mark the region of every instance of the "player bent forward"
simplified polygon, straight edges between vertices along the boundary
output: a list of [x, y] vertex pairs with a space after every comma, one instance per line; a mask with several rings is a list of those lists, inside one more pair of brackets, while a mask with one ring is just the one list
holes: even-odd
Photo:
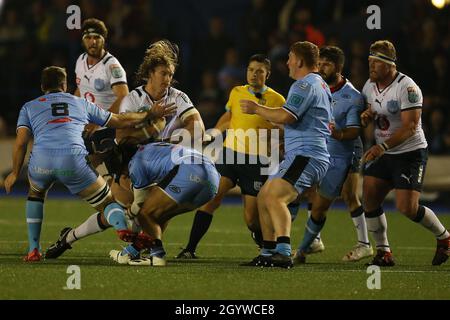
[[25, 104], [20, 111], [17, 127], [17, 136], [13, 156], [13, 170], [5, 180], [5, 187], [8, 194], [16, 181], [22, 167], [29, 141], [34, 137], [33, 151], [30, 157], [28, 172], [30, 186], [26, 208], [29, 242], [29, 251], [24, 261], [39, 261], [41, 258], [39, 241], [43, 216], [43, 205], [47, 192], [55, 181], [59, 181], [67, 187], [72, 194], [77, 194], [102, 213], [101, 219], [106, 223], [113, 226], [122, 240], [129, 242], [134, 238], [133, 234], [128, 230], [123, 210], [115, 201], [106, 182], [90, 165], [86, 159], [87, 151], [81, 136], [84, 125], [91, 123], [114, 128], [123, 128], [137, 125], [151, 119], [155, 119], [173, 112], [173, 108], [167, 108], [153, 109], [144, 113], [132, 113], [117, 115], [99, 108], [94, 104], [65, 92], [67, 88], [67, 77], [65, 69], [53, 66], [43, 69], [41, 87], [44, 95]]
[[[162, 235], [170, 219], [177, 215], [196, 209], [208, 202], [217, 194], [220, 179], [220, 175], [217, 171], [212, 161], [193, 149], [174, 144], [157, 142], [146, 145], [140, 148], [130, 161], [128, 168], [134, 194], [134, 201], [129, 214], [136, 217], [138, 223], [149, 237], [146, 242], [141, 236], [130, 246], [123, 250], [112, 250], [110, 254], [111, 258], [120, 264], [164, 266], [166, 253], [163, 247]], [[137, 259], [140, 251], [145, 247], [150, 250], [150, 258]]]

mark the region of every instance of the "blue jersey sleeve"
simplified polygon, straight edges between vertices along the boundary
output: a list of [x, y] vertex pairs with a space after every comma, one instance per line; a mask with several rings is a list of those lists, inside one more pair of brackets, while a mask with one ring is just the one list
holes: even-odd
[[311, 105], [311, 100], [313, 96], [313, 88], [309, 83], [305, 82], [295, 82], [290, 88], [286, 102], [283, 108], [287, 111], [298, 120], [301, 118], [304, 113], [308, 110]]
[[27, 108], [25, 104], [21, 109], [19, 115], [17, 123], [17, 127], [16, 130], [20, 128], [21, 127], [25, 127], [29, 129], [31, 133], [32, 129], [32, 127], [30, 121]]
[[92, 103], [85, 100], [86, 102], [86, 107], [88, 119], [89, 122], [94, 123], [103, 127], [107, 124], [112, 116], [112, 112], [106, 111]]
[[348, 111], [346, 121], [346, 127], [360, 127], [361, 125], [360, 116], [364, 108], [364, 99], [362, 95], [357, 95], [359, 96], [354, 97], [353, 102]]

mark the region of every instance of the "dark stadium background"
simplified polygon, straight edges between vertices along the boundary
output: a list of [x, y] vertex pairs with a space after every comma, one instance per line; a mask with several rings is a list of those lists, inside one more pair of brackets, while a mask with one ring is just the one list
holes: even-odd
[[[179, 44], [181, 51], [180, 65], [175, 77], [178, 82], [176, 86], [188, 94], [200, 111], [207, 127], [212, 127], [221, 114], [231, 87], [245, 82], [245, 68], [248, 57], [255, 53], [268, 53], [273, 64], [270, 86], [286, 95], [292, 80], [288, 78], [285, 64], [290, 43], [299, 40], [309, 40], [319, 45], [334, 44], [343, 47], [347, 57], [344, 75], [360, 90], [367, 78], [367, 62], [368, 46], [374, 39], [389, 38], [397, 46], [399, 70], [411, 76], [420, 86], [424, 95], [423, 122], [431, 154], [450, 154], [449, 100], [450, 15], [449, 5], [441, 10], [434, 7], [429, 0], [356, 1], [350, 0], [281, 1], [273, 0], [235, 0], [219, 1], [200, 0], [128, 1], [114, 0], [50, 1], [0, 0], [0, 84], [0, 137], [13, 136], [18, 113], [23, 103], [40, 95], [39, 82], [42, 68], [49, 65], [65, 66], [70, 76], [69, 92], [74, 90], [74, 67], [76, 59], [82, 51], [79, 30], [67, 30], [66, 25], [66, 8], [73, 3], [80, 6], [83, 19], [94, 17], [104, 20], [109, 30], [107, 47], [119, 60], [127, 71], [130, 90], [136, 85], [134, 75], [146, 48], [152, 41], [167, 38]], [[367, 5], [376, 4], [381, 7], [381, 30], [366, 29]]]

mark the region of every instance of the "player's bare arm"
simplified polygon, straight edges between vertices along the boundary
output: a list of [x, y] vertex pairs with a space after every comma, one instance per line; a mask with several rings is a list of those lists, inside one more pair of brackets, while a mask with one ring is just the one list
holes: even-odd
[[336, 129], [333, 123], [332, 125], [330, 125], [331, 130], [331, 134], [333, 138], [339, 141], [348, 140], [353, 140], [357, 138], [359, 136], [360, 132], [360, 128], [358, 127], [352, 127], [340, 129]]
[[[205, 129], [203, 121], [199, 113], [195, 112], [182, 120], [183, 124], [183, 128], [189, 131], [191, 136], [193, 140], [194, 141], [198, 139], [202, 141], [205, 133]], [[201, 131], [199, 132], [195, 129], [196, 127], [201, 128]]]
[[248, 114], [255, 114], [259, 115], [266, 120], [272, 122], [280, 124], [289, 124], [295, 122], [296, 120], [294, 117], [282, 108], [268, 108], [255, 102], [251, 100], [240, 100], [241, 109], [243, 113]]
[[81, 97], [79, 88], [77, 87], [74, 92], [74, 95], [78, 97]]
[[5, 180], [5, 188], [7, 193], [9, 194], [19, 175], [22, 168], [27, 149], [28, 144], [31, 139], [31, 135], [29, 129], [22, 127], [17, 129], [17, 134], [13, 152], [13, 167], [12, 171]]
[[360, 117], [361, 119], [361, 124], [363, 127], [367, 127], [368, 126], [370, 122], [372, 122], [376, 114], [376, 112], [373, 112], [370, 106], [363, 112], [362, 112]]
[[174, 114], [176, 110], [176, 106], [173, 104], [167, 104], [169, 105], [159, 107], [157, 110], [152, 109], [146, 112], [139, 112], [116, 114], [113, 113], [111, 119], [107, 122], [107, 127], [118, 128], [118, 129], [125, 128], [133, 127], [142, 123], [149, 120], [153, 120]]
[[229, 126], [231, 119], [231, 115], [232, 117], [231, 111], [226, 111], [219, 119], [216, 124], [214, 128], [215, 128], [221, 131], [222, 132], [229, 128]]
[[364, 155], [365, 161], [370, 161], [375, 159], [383, 155], [385, 151], [389, 149], [399, 145], [405, 141], [409, 138], [414, 135], [420, 119], [421, 115], [421, 109], [415, 109], [401, 112], [401, 119], [402, 125], [399, 129], [394, 132], [392, 136], [381, 144], [373, 145]]
[[159, 119], [151, 121], [149, 124], [141, 128], [132, 128], [118, 129], [116, 132], [116, 138], [119, 142], [125, 138], [129, 138], [131, 137], [136, 138], [139, 142], [143, 142], [147, 140], [152, 137], [157, 137], [162, 130], [164, 129], [166, 122], [165, 118], [159, 118]]
[[118, 113], [119, 111], [120, 105], [123, 98], [128, 95], [129, 91], [128, 86], [129, 85], [123, 83], [112, 85], [112, 90], [115, 96], [116, 96], [116, 100], [114, 102], [111, 106], [109, 110], [110, 111], [114, 113]]

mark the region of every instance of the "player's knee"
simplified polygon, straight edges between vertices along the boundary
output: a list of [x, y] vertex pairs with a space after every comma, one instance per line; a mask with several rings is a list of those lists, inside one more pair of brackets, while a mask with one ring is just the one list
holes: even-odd
[[45, 191], [41, 191], [36, 189], [30, 188], [28, 193], [28, 197], [36, 198], [38, 199], [45, 200], [46, 194], [46, 192]]
[[111, 191], [109, 185], [105, 182], [102, 186], [93, 192], [89, 195], [83, 198], [86, 201], [93, 207], [98, 210], [102, 211], [105, 207], [113, 202], [114, 202]]
[[222, 197], [218, 196], [216, 196], [204, 205], [201, 208], [202, 211], [205, 211], [212, 214], [221, 204], [222, 200]]
[[255, 231], [252, 229], [257, 227], [259, 230], [259, 220], [258, 213], [253, 211], [247, 210], [245, 210], [244, 213], [244, 218], [245, 222], [249, 229], [250, 229], [253, 231]]
[[413, 219], [416, 217], [418, 209], [418, 203], [413, 202], [408, 199], [409, 200], [397, 201], [396, 206], [398, 211], [402, 213], [404, 215], [411, 219]]

